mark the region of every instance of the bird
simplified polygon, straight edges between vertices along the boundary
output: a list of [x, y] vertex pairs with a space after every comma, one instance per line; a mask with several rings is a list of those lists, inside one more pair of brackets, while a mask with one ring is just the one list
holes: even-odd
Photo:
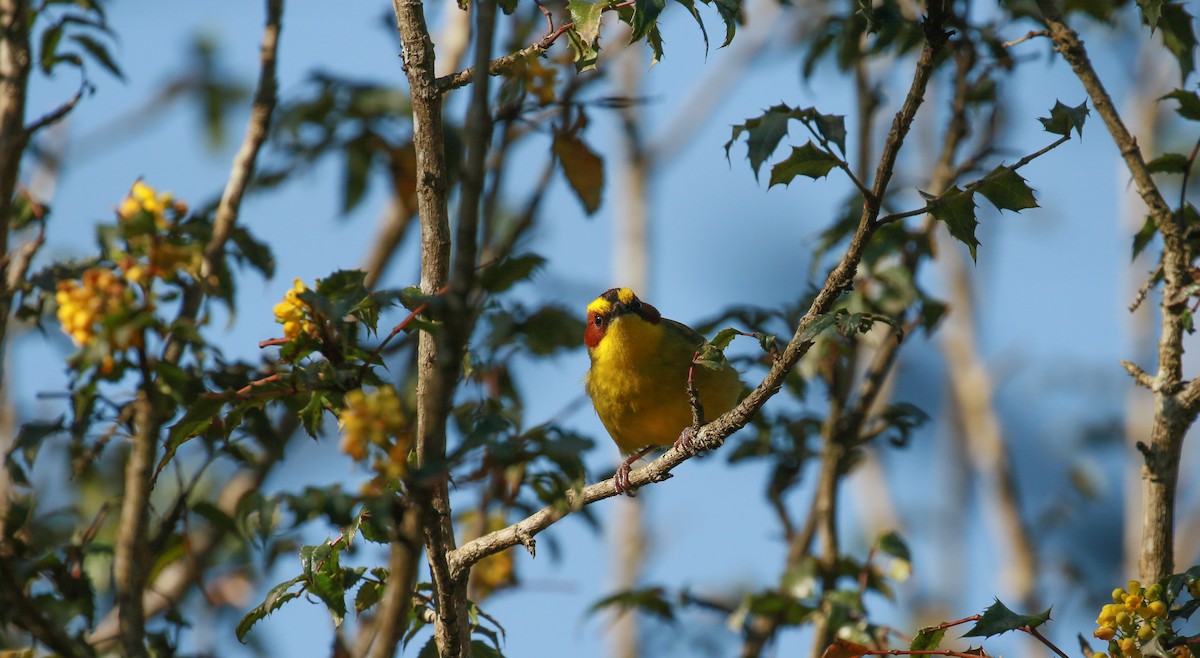
[[630, 492], [629, 475], [633, 463], [657, 446], [687, 446], [691, 439], [692, 409], [688, 391], [688, 380], [691, 373], [705, 415], [712, 419], [735, 407], [743, 388], [738, 372], [724, 360], [718, 369], [692, 365], [698, 350], [706, 342], [702, 335], [682, 323], [662, 317], [657, 308], [640, 300], [630, 288], [611, 288], [587, 305], [587, 319], [584, 339], [590, 360], [590, 367], [584, 379], [584, 387], [602, 424], [626, 458], [613, 476], [618, 494]]

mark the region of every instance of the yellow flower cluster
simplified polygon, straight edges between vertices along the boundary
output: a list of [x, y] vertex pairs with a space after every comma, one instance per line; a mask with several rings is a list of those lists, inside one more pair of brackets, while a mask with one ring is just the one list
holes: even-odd
[[[1137, 580], [1130, 580], [1127, 588], [1115, 588], [1112, 593], [1113, 603], [1104, 606], [1096, 620], [1098, 627], [1093, 633], [1094, 637], [1109, 643], [1109, 653], [1115, 658], [1141, 658], [1143, 646], [1150, 642], [1165, 627], [1170, 630], [1166, 621], [1167, 605], [1162, 599], [1163, 587], [1157, 583], [1146, 589]], [[1170, 655], [1174, 658], [1191, 658], [1191, 651], [1184, 645], [1174, 649]], [[1092, 658], [1108, 658], [1108, 654], [1096, 653]]]
[[[77, 345], [84, 346], [96, 336], [98, 327], [109, 317], [127, 310], [134, 300], [133, 293], [124, 282], [109, 269], [97, 267], [85, 270], [81, 279], [58, 282], [55, 298], [58, 306], [57, 315], [63, 330]], [[110, 335], [112, 349], [122, 349], [129, 347], [136, 341], [137, 334], [131, 334], [120, 342]]]
[[121, 219], [126, 220], [130, 219], [142, 212], [152, 215], [156, 226], [161, 229], [165, 229], [169, 226], [165, 211], [169, 209], [180, 215], [186, 213], [186, 205], [173, 199], [173, 195], [168, 192], [159, 193], [156, 189], [139, 180], [133, 184], [129, 193], [118, 208], [118, 214]]
[[357, 461], [366, 461], [370, 446], [377, 446], [379, 450], [372, 464], [372, 469], [385, 478], [395, 480], [404, 476], [411, 443], [410, 426], [403, 412], [401, 402], [394, 388], [385, 386], [369, 393], [360, 389], [349, 392], [345, 397], [345, 407], [339, 415], [339, 426], [342, 432], [341, 450]]
[[285, 337], [289, 340], [295, 340], [302, 333], [316, 337], [316, 325], [313, 319], [312, 309], [298, 296], [308, 289], [300, 278], [295, 278], [293, 287], [285, 295], [284, 299], [274, 306], [273, 312], [277, 322], [283, 324]]

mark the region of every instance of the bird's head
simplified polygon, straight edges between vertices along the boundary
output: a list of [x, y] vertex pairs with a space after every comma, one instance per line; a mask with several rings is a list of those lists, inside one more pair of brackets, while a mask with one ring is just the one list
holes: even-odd
[[603, 293], [587, 306], [587, 322], [585, 332], [585, 343], [589, 349], [596, 348], [614, 323], [621, 321], [627, 317], [655, 325], [661, 321], [661, 315], [655, 307], [642, 301], [629, 288], [613, 288]]

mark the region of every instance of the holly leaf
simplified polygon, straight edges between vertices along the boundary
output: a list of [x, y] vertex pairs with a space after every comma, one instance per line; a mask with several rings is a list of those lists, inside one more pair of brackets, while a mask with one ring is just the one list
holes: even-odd
[[635, 610], [651, 615], [667, 622], [675, 622], [675, 612], [672, 603], [666, 599], [664, 590], [660, 587], [650, 587], [620, 592], [602, 599], [593, 604], [589, 610], [589, 614], [593, 614], [605, 608], [614, 607], [620, 612]]
[[808, 108], [808, 115], [820, 134], [827, 140], [836, 144], [841, 151], [845, 153], [846, 128], [844, 115], [828, 115], [819, 113], [813, 108]]
[[1193, 18], [1184, 8], [1183, 3], [1171, 2], [1166, 2], [1161, 5], [1161, 19], [1157, 22], [1161, 28], [1164, 47], [1174, 55], [1180, 66], [1181, 80], [1185, 81], [1194, 69], [1194, 62], [1197, 40], [1193, 26]]
[[568, 10], [571, 16], [575, 32], [584, 46], [591, 48], [595, 43], [599, 35], [600, 21], [604, 7], [603, 3], [590, 0], [570, 0], [567, 5]]
[[[975, 204], [972, 194], [955, 186], [935, 199], [931, 206], [930, 212], [936, 219], [945, 223], [952, 237], [958, 240], [968, 247], [973, 261], [976, 260], [976, 253], [979, 243], [975, 236], [975, 229], [978, 225], [975, 213]], [[929, 195], [922, 194], [928, 199]]]
[[695, 5], [695, 0], [676, 0], [677, 3], [685, 7], [697, 23], [702, 34], [705, 45], [706, 58], [708, 53], [710, 44], [706, 29], [701, 16]]
[[179, 447], [188, 440], [206, 431], [210, 426], [224, 404], [224, 399], [200, 396], [190, 405], [182, 418], [170, 427], [163, 454], [156, 468], [154, 478], [170, 462]]
[[731, 43], [735, 35], [736, 31], [737, 25], [743, 22], [741, 4], [740, 0], [711, 0], [716, 7], [719, 14], [725, 25], [726, 30], [725, 39], [720, 47], [723, 48]]
[[1086, 101], [1075, 107], [1066, 106], [1060, 101], [1056, 101], [1056, 105], [1051, 109], [1049, 118], [1038, 118], [1046, 131], [1055, 134], [1067, 136], [1074, 128], [1082, 138], [1082, 128], [1089, 111], [1086, 105]]
[[808, 325], [801, 333], [799, 337], [799, 342], [802, 343], [810, 341], [814, 339], [827, 328], [833, 324], [838, 319], [836, 313], [826, 313], [815, 316]]
[[1141, 12], [1143, 20], [1150, 28], [1152, 35], [1157, 27], [1162, 11], [1163, 0], [1137, 0], [1137, 4]]
[[1150, 173], [1159, 173], [1182, 174], [1187, 171], [1189, 164], [1188, 158], [1182, 154], [1178, 153], [1166, 153], [1156, 158], [1147, 164], [1147, 168]]
[[911, 560], [911, 553], [906, 543], [900, 535], [893, 531], [883, 535], [877, 540], [876, 545], [879, 551], [887, 555], [904, 560]]
[[632, 30], [631, 41], [636, 41], [646, 37], [656, 26], [658, 18], [666, 6], [666, 0], [635, 0], [634, 11], [630, 24]]
[[749, 119], [743, 124], [733, 126], [731, 139], [725, 144], [726, 157], [728, 161], [731, 146], [743, 133], [747, 134], [748, 157], [753, 171], [757, 179], [762, 164], [769, 158], [788, 131], [788, 121], [793, 115], [793, 109], [785, 104], [780, 104], [771, 107], [758, 117]]
[[1168, 99], [1172, 99], [1178, 101], [1179, 105], [1176, 109], [1176, 113], [1183, 118], [1193, 121], [1200, 121], [1200, 96], [1195, 92], [1177, 89], [1159, 98], [1159, 100]]
[[299, 597], [303, 593], [303, 589], [296, 591], [287, 591], [294, 585], [304, 580], [304, 576], [300, 575], [287, 581], [280, 583], [269, 590], [262, 604], [256, 607], [244, 616], [235, 629], [235, 633], [239, 642], [245, 643], [245, 637], [253, 626], [288, 601]]
[[598, 57], [599, 48], [598, 44], [594, 41], [590, 44], [585, 43], [576, 29], [572, 27], [567, 32], [568, 43], [573, 53], [573, 60], [576, 66], [577, 72], [585, 72], [596, 68]]
[[946, 632], [946, 628], [924, 628], [919, 631], [910, 644], [909, 651], [935, 651], [940, 648], [940, 643]]
[[772, 167], [769, 187], [779, 184], [788, 185], [798, 175], [816, 179], [826, 176], [830, 170], [836, 166], [838, 161], [830, 154], [809, 141], [800, 147], [793, 147], [790, 156]]
[[1038, 615], [1020, 615], [1007, 608], [1003, 603], [996, 599], [994, 604], [987, 608], [979, 620], [963, 637], [989, 637], [1027, 627], [1032, 629], [1042, 625], [1049, 620], [1051, 608]]
[[1149, 243], [1151, 242], [1157, 233], [1157, 226], [1154, 222], [1152, 217], [1147, 217], [1141, 229], [1135, 235], [1133, 240], [1131, 260], [1136, 260]]
[[534, 254], [523, 254], [506, 258], [485, 267], [480, 275], [479, 284], [485, 290], [492, 293], [497, 293], [506, 290], [521, 281], [527, 279], [546, 262], [544, 257]]
[[602, 158], [595, 153], [578, 137], [565, 133], [555, 134], [552, 148], [554, 153], [559, 159], [568, 182], [589, 215], [593, 214], [600, 206], [604, 184], [604, 171]]
[[1011, 168], [1002, 165], [997, 167], [985, 177], [976, 190], [990, 201], [998, 210], [1010, 210], [1018, 213], [1022, 209], [1038, 207], [1033, 191], [1024, 179]]

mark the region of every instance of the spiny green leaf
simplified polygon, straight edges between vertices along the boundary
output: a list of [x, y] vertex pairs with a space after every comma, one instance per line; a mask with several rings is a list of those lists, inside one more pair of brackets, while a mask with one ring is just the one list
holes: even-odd
[[374, 140], [368, 132], [346, 142], [344, 149], [345, 158], [342, 195], [342, 212], [346, 213], [352, 210], [362, 201], [368, 186], [370, 171], [374, 156], [372, 145]]
[[1152, 34], [1156, 29], [1161, 16], [1162, 7], [1164, 0], [1137, 0], [1137, 4], [1141, 12], [1143, 20], [1150, 28]]
[[986, 609], [979, 620], [963, 637], [989, 637], [1027, 627], [1036, 629], [1050, 619], [1050, 608], [1038, 615], [1020, 615], [1007, 608], [1003, 603], [996, 599], [994, 604]]
[[1187, 157], [1179, 153], [1166, 153], [1156, 158], [1147, 164], [1148, 171], [1151, 173], [1161, 173], [1182, 174], [1186, 172], [1189, 165], [1189, 161]]
[[510, 288], [517, 282], [528, 279], [532, 274], [546, 262], [545, 258], [535, 254], [522, 254], [515, 256], [511, 256], [489, 265], [480, 273], [479, 284], [485, 290], [492, 293], [501, 292]]
[[919, 631], [910, 644], [909, 651], [934, 651], [940, 648], [940, 643], [946, 632], [946, 628], [924, 628]]
[[634, 589], [617, 593], [599, 600], [589, 608], [589, 614], [593, 614], [605, 608], [614, 607], [620, 611], [635, 610], [647, 613], [664, 621], [675, 622], [675, 614], [673, 604], [666, 599], [664, 590], [660, 587], [649, 587], [640, 589]]
[[722, 330], [707, 343], [715, 348], [722, 351], [728, 347], [732, 340], [743, 333], [739, 330], [732, 328], [727, 328]]
[[41, 36], [41, 41], [39, 57], [39, 63], [43, 73], [49, 75], [57, 59], [57, 50], [64, 32], [64, 27], [60, 22], [44, 30]]
[[600, 21], [604, 6], [603, 2], [588, 0], [569, 0], [567, 7], [574, 24], [574, 29], [584, 46], [591, 47], [599, 36]]
[[735, 36], [737, 25], [743, 22], [741, 4], [740, 0], [711, 0], [715, 5], [726, 29], [725, 38], [721, 46], [722, 48], [729, 45]]
[[1141, 229], [1135, 235], [1133, 240], [1132, 249], [1131, 260], [1136, 260], [1145, 248], [1153, 239], [1157, 233], [1157, 226], [1151, 217], [1147, 217]]
[[676, 0], [677, 3], [685, 7], [695, 20], [702, 34], [705, 45], [705, 49], [706, 57], [709, 50], [709, 40], [705, 26], [701, 17], [695, 5], [695, 0]]
[[1167, 99], [1173, 99], [1178, 101], [1179, 105], [1176, 109], [1177, 114], [1186, 119], [1193, 121], [1200, 121], [1200, 97], [1196, 92], [1177, 89], [1160, 98], [1160, 100]]
[[290, 600], [297, 598], [303, 593], [303, 589], [293, 592], [288, 590], [294, 585], [303, 581], [305, 576], [301, 575], [281, 583], [269, 590], [262, 604], [256, 607], [246, 614], [236, 627], [235, 632], [237, 639], [244, 644], [246, 633], [258, 622]]
[[827, 328], [833, 324], [837, 318], [836, 313], [827, 313], [821, 314], [813, 318], [800, 334], [799, 339], [801, 343], [810, 341], [814, 339]]
[[634, 12], [630, 24], [632, 30], [631, 41], [636, 41], [646, 37], [656, 26], [658, 18], [666, 6], [666, 0], [636, 0], [634, 4]]
[[758, 117], [749, 119], [743, 124], [733, 126], [731, 139], [725, 145], [727, 160], [732, 145], [744, 131], [747, 135], [748, 158], [757, 179], [762, 164], [769, 158], [788, 131], [788, 122], [792, 114], [792, 108], [783, 104], [771, 107]]
[[567, 30], [566, 35], [568, 39], [568, 43], [573, 53], [573, 60], [575, 64], [577, 72], [582, 73], [596, 68], [600, 48], [597, 42], [593, 41], [590, 45], [585, 43], [577, 32], [573, 27]]
[[1164, 46], [1174, 55], [1180, 67], [1181, 80], [1186, 81], [1194, 69], [1195, 52], [1197, 47], [1197, 40], [1193, 26], [1193, 18], [1185, 9], [1183, 3], [1173, 2], [1166, 2], [1161, 5], [1161, 20], [1157, 23], [1161, 29]]
[[359, 614], [370, 609], [380, 601], [385, 587], [383, 583], [372, 581], [368, 581], [363, 583], [356, 593], [354, 607], [356, 614]]
[[985, 177], [977, 188], [978, 192], [986, 198], [999, 210], [1011, 210], [1017, 212], [1023, 209], [1038, 207], [1033, 191], [1024, 179], [1012, 169], [1002, 165], [997, 167]]
[[1038, 118], [1046, 131], [1055, 134], [1066, 136], [1074, 129], [1081, 138], [1082, 128], [1089, 113], [1086, 101], [1075, 107], [1066, 106], [1060, 101], [1056, 101], [1056, 105], [1052, 109], [1048, 118]]
[[798, 175], [816, 179], [826, 176], [831, 169], [837, 166], [837, 159], [810, 141], [799, 147], [793, 147], [791, 155], [773, 166], [769, 183], [769, 187], [779, 184], [788, 185]]
[[820, 113], [810, 107], [807, 111], [818, 131], [825, 139], [837, 145], [844, 154], [846, 136], [845, 119], [844, 115], [828, 115]]
[[554, 136], [552, 148], [554, 153], [558, 158], [568, 182], [590, 216], [600, 207], [605, 180], [603, 159], [591, 150], [583, 141], [573, 134], [559, 133]]
[[124, 79], [123, 73], [112, 57], [107, 48], [91, 37], [83, 34], [73, 34], [70, 38], [77, 43], [96, 61], [113, 75], [119, 79]]
[[976, 206], [971, 193], [965, 192], [959, 187], [955, 186], [934, 200], [930, 212], [936, 219], [945, 223], [952, 237], [958, 240], [967, 246], [974, 262], [979, 243], [975, 235], [975, 229], [978, 224], [975, 214]]
[[900, 535], [893, 531], [880, 536], [876, 543], [878, 550], [883, 553], [891, 556], [905, 560], [911, 560], [911, 553], [906, 543]]
[[170, 427], [163, 454], [155, 470], [155, 478], [171, 460], [180, 446], [188, 440], [206, 431], [224, 404], [225, 400], [214, 397], [200, 396], [190, 405], [182, 418]]

